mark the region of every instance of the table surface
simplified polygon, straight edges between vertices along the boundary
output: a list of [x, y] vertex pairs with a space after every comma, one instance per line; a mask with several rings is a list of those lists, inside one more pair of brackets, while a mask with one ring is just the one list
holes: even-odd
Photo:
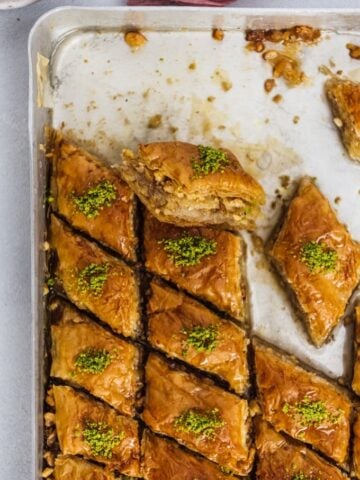
[[[31, 314], [30, 281], [30, 199], [28, 125], [28, 81], [27, 38], [30, 29], [38, 17], [48, 10], [61, 5], [111, 6], [124, 4], [124, 1], [83, 1], [79, 0], [67, 1], [43, 0], [31, 6], [16, 10], [0, 11], [0, 160], [2, 174], [0, 176], [0, 220], [3, 227], [0, 231], [0, 421], [0, 479], [20, 478], [26, 480], [31, 478], [31, 417], [30, 413], [31, 401]], [[320, 7], [337, 8], [360, 7], [360, 0], [239, 0], [233, 3], [234, 6], [255, 7], [267, 6], [285, 8], [298, 6], [303, 8]]]

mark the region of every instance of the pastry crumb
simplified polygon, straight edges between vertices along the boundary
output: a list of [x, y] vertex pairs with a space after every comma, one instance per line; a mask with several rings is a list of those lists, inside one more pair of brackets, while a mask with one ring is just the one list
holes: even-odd
[[157, 114], [149, 118], [147, 127], [151, 129], [155, 129], [162, 125], [162, 116], [161, 114]]
[[283, 99], [282, 95], [278, 94], [276, 95], [272, 98], [272, 101], [275, 103], [280, 103]]
[[354, 59], [359, 60], [360, 60], [360, 46], [353, 44], [350, 43], [346, 44], [346, 47], [349, 51], [349, 56]]
[[223, 30], [216, 28], [214, 28], [212, 32], [212, 38], [218, 41], [222, 41], [224, 38], [224, 34]]
[[147, 38], [139, 31], [129, 31], [124, 34], [124, 39], [127, 44], [132, 48], [136, 49], [146, 44], [147, 42]]

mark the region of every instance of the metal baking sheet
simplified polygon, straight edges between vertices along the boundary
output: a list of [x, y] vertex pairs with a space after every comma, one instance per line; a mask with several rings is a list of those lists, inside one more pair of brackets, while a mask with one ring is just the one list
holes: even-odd
[[[295, 182], [304, 174], [316, 177], [318, 184], [354, 237], [360, 241], [360, 166], [349, 160], [342, 146], [323, 92], [325, 77], [318, 68], [325, 65], [354, 79], [360, 79], [360, 65], [350, 58], [345, 47], [347, 42], [360, 43], [360, 10], [305, 10], [174, 8], [120, 8], [61, 8], [49, 12], [38, 21], [31, 33], [29, 47], [31, 70], [30, 132], [32, 147], [33, 306], [34, 358], [34, 418], [41, 413], [42, 404], [44, 325], [43, 286], [44, 256], [41, 248], [44, 237], [44, 201], [46, 173], [46, 161], [41, 147], [45, 123], [59, 128], [110, 163], [117, 163], [122, 147], [135, 148], [137, 143], [161, 140], [179, 140], [227, 147], [239, 156], [243, 166], [261, 182], [267, 192], [267, 204], [256, 233], [265, 241], [278, 221], [282, 203], [293, 194]], [[262, 253], [258, 252], [250, 235], [244, 234], [248, 247], [247, 272], [250, 289], [252, 332], [298, 356], [308, 364], [334, 378], [350, 375], [351, 327], [342, 325], [336, 329], [330, 343], [320, 349], [311, 346], [300, 322], [296, 319], [285, 292], [272, 272]], [[283, 28], [305, 23], [322, 29], [322, 40], [315, 46], [302, 46], [298, 54], [308, 79], [301, 87], [288, 88], [280, 80], [276, 93], [283, 95], [283, 101], [276, 105], [264, 91], [263, 83], [272, 73], [260, 55], [245, 49], [245, 28]], [[149, 40], [143, 48], [133, 52], [123, 40], [123, 32], [132, 27], [140, 28]], [[210, 35], [213, 27], [223, 28], [226, 36], [222, 42], [215, 42]], [[161, 125], [155, 129], [148, 128], [149, 118], [156, 114], [161, 115]], [[281, 176], [290, 177], [289, 187], [282, 186]], [[226, 91], [221, 87], [224, 81], [232, 87]], [[292, 122], [295, 116], [299, 117], [298, 123]]]

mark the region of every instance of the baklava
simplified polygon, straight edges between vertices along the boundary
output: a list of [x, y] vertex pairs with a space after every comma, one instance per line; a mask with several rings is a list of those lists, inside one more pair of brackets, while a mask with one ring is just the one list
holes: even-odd
[[258, 460], [257, 465], [256, 476], [258, 480], [346, 480], [348, 477], [337, 468], [326, 461], [324, 459], [302, 444], [293, 441], [276, 432], [268, 423], [258, 418], [256, 421], [256, 448]]
[[210, 380], [198, 378], [192, 374], [173, 368], [164, 360], [157, 355], [150, 354], [146, 367], [146, 390], [143, 417], [144, 422], [154, 431], [174, 438], [181, 443], [236, 474], [245, 475], [250, 471], [253, 461], [254, 452], [250, 445], [249, 430], [249, 410], [247, 401], [227, 392], [216, 386]]
[[328, 80], [325, 85], [326, 93], [333, 113], [335, 125], [339, 128], [342, 137], [343, 143], [350, 157], [354, 160], [360, 161], [360, 83], [345, 79], [335, 77]]
[[117, 171], [86, 151], [64, 139], [59, 132], [55, 132], [52, 154], [51, 206], [74, 227], [83, 231], [98, 241], [116, 251], [130, 261], [136, 261], [136, 253], [137, 241], [135, 233], [135, 202], [134, 195]]
[[301, 180], [297, 193], [290, 204], [285, 219], [270, 248], [269, 253], [275, 266], [291, 290], [296, 304], [305, 322], [310, 337], [313, 343], [319, 347], [327, 340], [343, 316], [349, 299], [359, 280], [360, 266], [360, 249], [359, 244], [353, 241], [345, 226], [340, 223], [330, 205], [328, 201], [319, 190], [312, 179], [306, 177]]
[[53, 320], [51, 330], [52, 345], [51, 350], [52, 361], [50, 375], [86, 389], [93, 395], [102, 399], [121, 412], [128, 415], [134, 415], [137, 395], [141, 383], [139, 370], [141, 354], [139, 348], [124, 340], [116, 337], [66, 303], [57, 300], [51, 304]]
[[354, 314], [355, 316], [355, 325], [354, 330], [355, 334], [354, 357], [355, 355], [354, 362], [354, 367], [352, 383], [352, 388], [355, 393], [360, 396], [360, 305], [356, 305]]
[[271, 423], [277, 431], [282, 431], [295, 438], [311, 445], [318, 450], [341, 465], [345, 465], [348, 460], [348, 453], [350, 434], [350, 424], [352, 408], [350, 399], [345, 391], [316, 374], [306, 370], [293, 359], [282, 353], [274, 350], [257, 339], [254, 339], [254, 346], [256, 377], [257, 388], [264, 419]]
[[114, 475], [99, 465], [87, 461], [79, 457], [65, 456], [59, 456], [55, 461], [54, 476], [55, 480], [115, 480]]
[[147, 339], [151, 345], [164, 352], [170, 357], [175, 357], [206, 372], [216, 375], [227, 382], [236, 393], [242, 394], [248, 389], [249, 374], [247, 360], [247, 347], [249, 342], [245, 331], [229, 320], [225, 320], [213, 313], [195, 300], [157, 281], [152, 281], [150, 286], [151, 294], [148, 306], [148, 322]]
[[142, 439], [142, 473], [145, 480], [222, 480], [229, 480], [229, 476], [220, 470], [217, 465], [202, 457], [196, 456], [180, 447], [175, 442], [153, 434], [149, 430], [145, 430]]
[[204, 228], [182, 228], [160, 222], [150, 215], [146, 213], [144, 228], [145, 265], [148, 270], [165, 278], [192, 294], [210, 302], [220, 310], [224, 311], [241, 321], [246, 321], [246, 283], [243, 271], [245, 256], [245, 248], [241, 237], [229, 232]]
[[80, 455], [87, 459], [93, 460], [105, 464], [115, 470], [130, 476], [139, 476], [140, 468], [140, 448], [138, 434], [138, 424], [135, 420], [119, 414], [112, 408], [92, 399], [68, 386], [53, 386], [53, 391], [55, 402], [55, 421], [57, 435], [61, 452], [65, 455]]
[[140, 145], [137, 154], [127, 149], [122, 152], [121, 174], [132, 189], [153, 215], [160, 221], [167, 222], [181, 226], [207, 226], [212, 225], [236, 230], [243, 229], [253, 230], [261, 207], [265, 202], [265, 193], [259, 183], [244, 170], [235, 155], [227, 149], [217, 149], [209, 146], [197, 145], [181, 142], [161, 142]]
[[353, 426], [353, 437], [352, 460], [352, 472], [355, 477], [359, 479], [360, 477], [360, 411], [358, 406], [355, 413], [355, 420]]
[[50, 228], [50, 244], [55, 253], [55, 267], [54, 271], [56, 287], [64, 291], [70, 300], [78, 307], [91, 312], [117, 332], [130, 337], [136, 337], [141, 330], [138, 281], [134, 270], [122, 261], [108, 254], [95, 244], [75, 233], [56, 217], [52, 214]]

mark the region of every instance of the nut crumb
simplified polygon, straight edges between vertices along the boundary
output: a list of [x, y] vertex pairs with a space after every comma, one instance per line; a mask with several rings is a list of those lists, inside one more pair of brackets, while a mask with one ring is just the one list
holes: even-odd
[[290, 177], [287, 175], [282, 175], [280, 176], [279, 177], [280, 183], [282, 188], [287, 189], [289, 187], [290, 183]]
[[137, 31], [129, 31], [125, 33], [124, 38], [125, 42], [132, 48], [136, 49], [144, 45], [147, 41], [147, 39], [141, 32]]
[[222, 89], [226, 92], [229, 91], [232, 87], [232, 82], [231, 82], [227, 80], [223, 80], [221, 83], [221, 85]]
[[360, 46], [354, 44], [349, 43], [345, 45], [347, 46], [345, 47], [349, 50], [349, 54], [351, 58], [358, 60], [360, 60]]
[[215, 101], [215, 97], [213, 96], [208, 96], [207, 99], [207, 101], [211, 103], [211, 102]]
[[224, 38], [224, 34], [223, 30], [216, 28], [214, 28], [212, 32], [212, 38], [218, 41], [222, 41]]
[[272, 98], [272, 101], [276, 103], [280, 103], [283, 99], [282, 95], [278, 94], [276, 95]]
[[298, 124], [300, 120], [300, 117], [297, 115], [296, 114], [293, 118], [293, 122], [294, 124]]
[[335, 204], [339, 204], [341, 201], [341, 197], [337, 196], [336, 198], [335, 196], [334, 202]]
[[189, 64], [188, 67], [189, 70], [195, 70], [196, 68], [197, 67], [195, 62], [193, 62]]
[[276, 85], [276, 84], [275, 80], [271, 78], [272, 79], [269, 79], [265, 80], [264, 84], [264, 88], [267, 93], [270, 93]]
[[343, 122], [339, 117], [335, 117], [334, 119], [333, 117], [333, 121], [335, 125], [339, 128], [342, 128], [343, 126]]
[[151, 129], [155, 129], [162, 125], [162, 116], [161, 114], [157, 114], [149, 118], [147, 127]]

